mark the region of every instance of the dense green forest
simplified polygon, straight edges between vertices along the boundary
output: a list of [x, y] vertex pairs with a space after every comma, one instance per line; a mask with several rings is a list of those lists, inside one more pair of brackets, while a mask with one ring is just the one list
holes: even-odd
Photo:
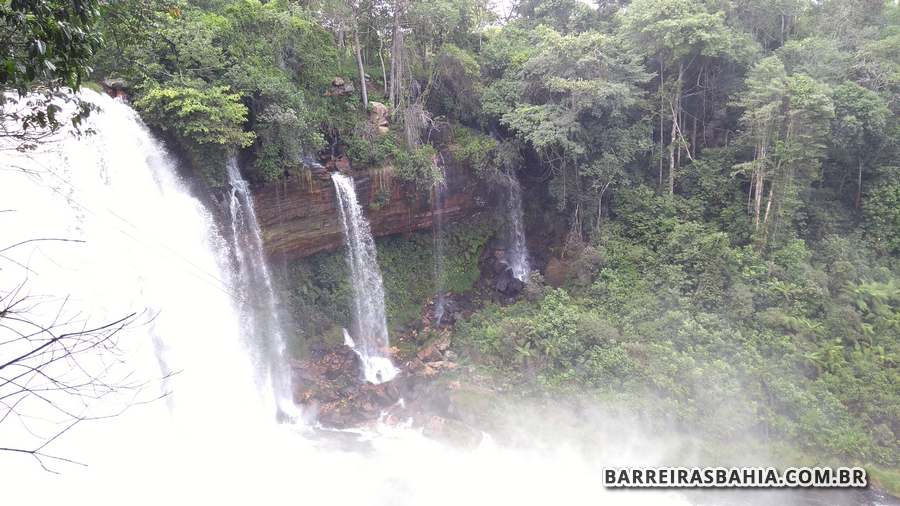
[[[247, 177], [255, 184], [273, 183], [286, 176], [309, 177], [309, 159], [346, 155], [355, 167], [392, 165], [395, 176], [426, 195], [441, 178], [434, 155], [447, 149], [486, 182], [513, 171], [524, 185], [527, 233], [552, 237], [544, 250], [531, 252], [543, 261], [517, 302], [503, 305], [478, 298], [478, 307], [451, 330], [460, 361], [515, 388], [517, 395], [571, 394], [599, 399], [666, 424], [673, 423], [733, 448], [764, 442], [804, 462], [862, 462], [886, 485], [900, 491], [900, 44], [900, 7], [892, 0], [638, 0], [630, 1], [522, 0], [500, 9], [483, 0], [391, 0], [377, 1], [135, 0], [0, 1], [1, 85], [23, 93], [37, 86], [48, 93], [110, 79], [121, 80], [145, 122], [159, 131], [208, 189], [223, 185], [225, 156], [239, 150]], [[430, 241], [414, 237], [379, 242], [392, 324], [399, 328], [415, 318], [432, 289], [408, 277], [410, 263], [431, 269]], [[296, 308], [325, 307], [339, 320], [341, 286], [333, 281], [340, 259], [321, 256], [292, 267], [287, 289]], [[476, 284], [478, 256], [496, 225], [483, 223], [452, 232], [450, 289], [461, 294]], [[59, 121], [52, 106], [39, 107], [15, 118], [41, 124]], [[382, 136], [369, 123], [369, 112], [383, 105], [389, 110], [390, 130]], [[316, 333], [329, 325], [315, 320]]]

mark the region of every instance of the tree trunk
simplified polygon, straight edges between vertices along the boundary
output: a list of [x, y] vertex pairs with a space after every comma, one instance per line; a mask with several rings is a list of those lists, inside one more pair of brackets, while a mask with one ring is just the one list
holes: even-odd
[[[683, 74], [683, 64], [680, 63], [677, 77], [676, 86], [673, 94], [672, 109], [672, 123], [669, 154], [670, 152], [669, 191], [669, 195], [674, 195], [674, 188], [676, 165], [676, 140], [679, 133], [681, 131], [679, 123], [680, 110], [681, 106], [681, 94]], [[680, 144], [678, 144], [680, 150]]]
[[393, 20], [391, 46], [390, 81], [389, 99], [394, 110], [399, 106], [401, 90], [402, 66], [403, 65], [402, 54], [403, 45], [402, 38], [402, 32], [400, 28], [400, 19], [402, 12], [401, 0], [395, 0], [393, 12]]
[[386, 95], [387, 91], [388, 82], [385, 64], [383, 56], [383, 38], [379, 37], [379, 49], [378, 53], [382, 72], [383, 82], [383, 91]]
[[761, 143], [757, 149], [757, 159], [755, 192], [754, 197], [754, 219], [755, 231], [759, 231], [760, 219], [760, 215], [762, 195], [764, 190], [765, 173], [764, 169], [765, 159], [767, 155], [767, 152], [765, 143]]
[[862, 160], [858, 160], [858, 168], [857, 187], [857, 191], [855, 201], [855, 206], [858, 210], [861, 205], [861, 194], [862, 172]]
[[599, 194], [598, 199], [598, 206], [597, 225], [597, 229], [599, 229], [603, 220], [602, 206], [602, 202], [604, 195], [611, 183], [609, 180], [603, 187]]
[[359, 75], [361, 95], [364, 108], [364, 110], [368, 111], [368, 102], [367, 89], [365, 75], [365, 70], [362, 58], [360, 44], [358, 34], [358, 28], [354, 20], [353, 33], [353, 37], [354, 49]]
[[775, 188], [774, 182], [770, 186], [770, 190], [769, 195], [767, 201], [766, 208], [763, 220], [763, 233], [760, 245], [760, 249], [766, 245], [767, 239], [768, 225], [771, 208], [774, 197], [774, 186]]
[[659, 119], [659, 158], [658, 162], [659, 166], [658, 182], [657, 191], [661, 191], [662, 186], [663, 170], [664, 137], [664, 70], [662, 60], [660, 56], [660, 67], [659, 76], [660, 80], [659, 89], [660, 100]]
[[691, 139], [691, 146], [690, 146], [692, 158], [696, 158], [697, 154], [697, 142], [698, 120], [696, 115], [693, 116], [693, 121]]

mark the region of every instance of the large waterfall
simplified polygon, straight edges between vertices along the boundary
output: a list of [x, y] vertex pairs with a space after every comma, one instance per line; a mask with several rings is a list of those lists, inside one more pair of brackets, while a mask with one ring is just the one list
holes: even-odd
[[336, 192], [345, 239], [347, 261], [349, 266], [353, 297], [353, 315], [352, 332], [348, 336], [345, 330], [346, 343], [358, 353], [363, 365], [363, 373], [366, 380], [372, 383], [381, 383], [391, 379], [398, 373], [388, 357], [389, 338], [385, 310], [383, 282], [378, 264], [375, 244], [367, 221], [358, 202], [353, 179], [340, 173], [333, 173], [332, 178]]
[[529, 259], [524, 226], [524, 216], [521, 185], [511, 171], [507, 176], [506, 186], [508, 190], [507, 201], [508, 218], [510, 227], [509, 252], [510, 265], [514, 276], [521, 281], [525, 281], [530, 271]]
[[236, 158], [231, 156], [227, 164], [227, 174], [229, 187], [228, 202], [231, 241], [236, 263], [236, 292], [241, 294], [242, 331], [251, 341], [251, 350], [257, 353], [255, 361], [258, 365], [257, 370], [265, 375], [257, 379], [264, 385], [271, 385], [276, 397], [275, 401], [283, 414], [291, 416], [293, 412], [293, 404], [291, 400], [290, 377], [286, 368], [285, 341], [278, 304], [269, 267], [265, 257], [260, 229], [248, 184], [241, 176]]
[[[4, 504], [66, 505], [251, 504], [419, 505], [514, 504], [525, 506], [548, 504], [685, 504], [678, 496], [639, 491], [608, 493], [599, 485], [603, 462], [649, 466], [664, 448], [656, 440], [615, 432], [602, 440], [598, 453], [586, 453], [576, 445], [534, 443], [539, 449], [501, 447], [487, 438], [477, 448], [462, 450], [425, 438], [419, 431], [383, 425], [342, 434], [360, 438], [361, 452], [333, 448], [311, 437], [302, 425], [275, 423], [276, 393], [267, 379], [277, 368], [258, 359], [270, 356], [275, 341], [261, 342], [255, 325], [277, 329], [277, 321], [246, 320], [247, 306], [265, 309], [271, 302], [253, 232], [250, 202], [239, 178], [232, 174], [233, 216], [243, 215], [243, 225], [216, 227], [212, 216], [177, 177], [174, 163], [130, 108], [103, 95], [85, 94], [102, 108], [87, 123], [97, 133], [78, 139], [63, 131], [31, 152], [18, 152], [9, 144], [0, 144], [0, 297], [15, 293], [32, 297], [24, 309], [32, 321], [58, 325], [58, 333], [98, 326], [136, 312], [136, 318], [117, 335], [117, 347], [82, 355], [78, 369], [64, 360], [47, 370], [75, 382], [98, 376], [124, 388], [100, 399], [52, 392], [53, 406], [37, 396], [20, 402], [10, 414], [8, 396], [0, 411], [0, 446], [33, 449], [68, 425], [56, 406], [99, 418], [74, 425], [44, 449], [47, 454], [86, 463], [87, 467], [49, 458], [44, 462], [59, 475], [44, 471], [31, 455], [0, 451], [0, 484]], [[351, 235], [366, 235], [350, 180], [335, 178]], [[5, 320], [0, 330], [0, 364], [18, 352], [8, 344], [20, 330]], [[361, 237], [356, 243], [374, 263], [371, 241]], [[237, 237], [238, 259], [232, 258], [228, 237]], [[388, 336], [372, 331], [357, 336]], [[8, 378], [9, 369], [0, 369], [0, 378]], [[0, 397], [12, 393], [4, 383]], [[32, 386], [48, 386], [38, 378]]]

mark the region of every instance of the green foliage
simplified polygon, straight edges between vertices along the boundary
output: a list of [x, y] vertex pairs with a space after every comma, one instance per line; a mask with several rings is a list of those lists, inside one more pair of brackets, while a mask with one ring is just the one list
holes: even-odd
[[[77, 129], [93, 108], [64, 92], [64, 87], [77, 91], [90, 72], [94, 54], [104, 40], [98, 26], [98, 2], [94, 0], [61, 1], [51, 0], [16, 0], [0, 2], [0, 100], [0, 123], [16, 123], [20, 129], [12, 129], [5, 125], [0, 136], [13, 138], [20, 142], [20, 148], [31, 148], [40, 141], [43, 129], [55, 130], [68, 121]], [[15, 92], [20, 97], [33, 93], [27, 104], [7, 106], [12, 101], [5, 92]], [[62, 100], [76, 102], [75, 110], [66, 117], [60, 117]]]
[[94, 0], [64, 1], [30, 0], [0, 2], [0, 23], [4, 27], [0, 34], [0, 44], [3, 48], [0, 69], [0, 87], [4, 90], [15, 90], [22, 96], [38, 85], [49, 87], [54, 90], [64, 86], [77, 90], [90, 70], [91, 59], [102, 42], [102, 37], [96, 26], [98, 15], [98, 2]]
[[191, 161], [212, 187], [224, 184], [222, 168], [223, 153], [249, 146], [254, 141], [254, 133], [241, 130], [247, 114], [247, 108], [241, 103], [239, 94], [229, 93], [226, 87], [213, 87], [203, 90], [191, 87], [151, 88], [135, 102], [135, 106], [142, 114], [147, 123], [172, 134]]
[[358, 130], [355, 135], [350, 136], [345, 139], [345, 153], [354, 163], [358, 163], [364, 166], [369, 166], [376, 167], [381, 166], [390, 159], [396, 156], [402, 149], [398, 144], [396, 136], [391, 132], [385, 135], [378, 135], [374, 133], [365, 133]]
[[496, 171], [495, 162], [496, 151], [498, 147], [497, 141], [488, 136], [466, 127], [459, 125], [453, 127], [453, 141], [450, 147], [450, 151], [455, 159], [465, 163], [469, 167], [473, 168], [476, 174], [483, 179], [488, 179]]
[[[867, 229], [869, 236], [876, 246], [884, 251], [900, 253], [900, 181], [889, 181], [880, 185], [868, 193], [863, 203], [863, 208]], [[894, 166], [893, 171], [899, 170]]]
[[[389, 323], [395, 328], [415, 321], [420, 317], [425, 301], [435, 295], [437, 288], [435, 276], [434, 241], [432, 233], [424, 232], [403, 237], [397, 236], [377, 239], [378, 259], [385, 287], [386, 307]], [[347, 327], [350, 323], [352, 295], [344, 251], [316, 255], [291, 264], [288, 283], [290, 304], [295, 312], [308, 316], [303, 324], [302, 334], [309, 339], [326, 334], [336, 325]], [[440, 283], [444, 290], [455, 293], [463, 293], [472, 288], [479, 276], [478, 260], [487, 241], [493, 233], [493, 224], [487, 220], [445, 227], [444, 234], [443, 278]]]
[[749, 50], [745, 35], [732, 30], [726, 25], [724, 12], [709, 12], [704, 3], [687, 0], [637, 0], [631, 4], [627, 10], [622, 11], [621, 20], [623, 32], [634, 40], [639, 49], [651, 55], [656, 55], [664, 61], [667, 66], [695, 55], [714, 56], [728, 54], [739, 59], [745, 57]]
[[[613, 38], [596, 32], [563, 35], [542, 25], [531, 36], [510, 30], [509, 39], [502, 37], [492, 40], [486, 52], [493, 58], [512, 57], [503, 69], [502, 77], [487, 88], [482, 97], [486, 114], [492, 115], [516, 136], [517, 140], [534, 150], [554, 176], [551, 191], [560, 209], [570, 209], [585, 202], [597, 202], [608, 185], [624, 180], [623, 166], [633, 161], [647, 146], [647, 125], [639, 122], [634, 114], [640, 106], [643, 93], [637, 86], [650, 78], [635, 62], [622, 52]], [[502, 66], [501, 61], [490, 61], [491, 66]]]
[[395, 175], [402, 180], [415, 183], [420, 190], [428, 190], [438, 183], [442, 182], [443, 175], [436, 161], [436, 150], [430, 145], [397, 150], [394, 155], [395, 167]]
[[[247, 175], [253, 181], [273, 181], [287, 170], [301, 167], [304, 153], [323, 148], [325, 140], [319, 126], [330, 112], [322, 95], [336, 67], [336, 54], [327, 32], [296, 5], [286, 1], [260, 2], [255, 0], [222, 2], [200, 5], [178, 1], [156, 0], [149, 2], [124, 0], [103, 4], [103, 26], [111, 41], [99, 58], [101, 70], [121, 76], [134, 85], [137, 101], [144, 111], [153, 111], [151, 124], [168, 130], [188, 153], [189, 159], [214, 187], [224, 180], [224, 167], [213, 167], [228, 150], [238, 147], [251, 149], [254, 162]], [[186, 107], [188, 99], [213, 108], [215, 103], [226, 107], [218, 115], [208, 110], [195, 115], [193, 106]], [[215, 160], [203, 160], [193, 156], [194, 145], [212, 154]], [[184, 121], [185, 109], [190, 109], [190, 125], [167, 126]], [[155, 102], [170, 102], [168, 108]], [[238, 114], [237, 107], [243, 108], [243, 116]], [[218, 145], [220, 153], [216, 153], [213, 144]]]
[[454, 120], [474, 125], [478, 121], [481, 108], [480, 100], [481, 88], [480, 79], [481, 73], [479, 65], [473, 53], [469, 52], [451, 44], [445, 44], [435, 59], [435, 72], [431, 84], [432, 88], [429, 93], [429, 110]]
[[254, 141], [254, 133], [241, 131], [241, 126], [246, 119], [247, 109], [241, 102], [238, 94], [229, 93], [226, 87], [214, 87], [204, 90], [187, 87], [179, 88], [155, 88], [146, 92], [134, 105], [142, 112], [145, 120], [163, 130], [171, 130], [180, 136], [189, 138], [199, 144], [217, 144], [225, 146], [245, 147]]
[[[728, 207], [704, 205], [722, 196], [699, 191], [687, 198], [658, 197], [647, 187], [619, 192], [613, 203], [615, 218], [583, 253], [589, 260], [562, 290], [544, 291], [545, 295], [505, 307], [487, 306], [455, 328], [461, 351], [519, 381], [527, 391], [588, 392], [600, 399], [626, 399], [631, 407], [653, 419], [673, 419], [693, 427], [714, 440], [733, 443], [762, 436], [837, 458], [854, 458], [896, 467], [900, 456], [896, 382], [900, 379], [900, 347], [896, 338], [900, 319], [900, 277], [887, 259], [880, 259], [851, 240], [830, 235], [813, 247], [802, 239], [787, 240], [764, 256], [749, 246], [735, 245], [727, 232], [717, 230], [715, 212], [727, 213]], [[728, 157], [721, 158], [721, 166], [728, 167]]]

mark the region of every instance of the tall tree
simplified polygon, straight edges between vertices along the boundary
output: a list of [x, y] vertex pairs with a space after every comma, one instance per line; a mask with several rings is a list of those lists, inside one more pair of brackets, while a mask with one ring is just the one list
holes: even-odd
[[783, 65], [777, 56], [770, 56], [757, 63], [749, 72], [746, 81], [746, 90], [737, 96], [733, 104], [744, 109], [741, 119], [746, 139], [753, 147], [754, 156], [753, 160], [740, 164], [737, 168], [749, 173], [748, 209], [752, 207], [755, 230], [759, 231], [761, 206], [766, 183], [769, 178], [772, 167], [773, 146], [777, 139], [782, 118], [783, 104], [787, 86], [787, 76]]
[[[649, 65], [657, 71], [658, 128], [659, 154], [659, 180], [662, 184], [663, 158], [667, 152], [669, 170], [667, 191], [670, 195], [674, 193], [677, 166], [683, 151], [690, 158], [693, 151], [685, 133], [683, 118], [683, 100], [686, 94], [696, 90], [686, 90], [685, 85], [690, 74], [707, 65], [710, 59], [720, 57], [743, 61], [751, 51], [752, 47], [745, 35], [726, 25], [724, 12], [710, 12], [703, 3], [687, 0], [636, 0], [620, 13], [620, 35], [631, 42], [634, 48], [645, 55]], [[666, 140], [664, 122], [669, 121], [669, 134]]]
[[832, 125], [832, 157], [842, 162], [843, 166], [856, 174], [856, 194], [854, 198], [854, 207], [859, 208], [861, 204], [863, 177], [864, 170], [872, 170], [872, 163], [879, 157], [881, 149], [887, 140], [887, 124], [890, 113], [886, 105], [879, 95], [852, 82], [847, 82], [837, 87], [834, 91], [833, 97], [835, 109], [835, 116]]

